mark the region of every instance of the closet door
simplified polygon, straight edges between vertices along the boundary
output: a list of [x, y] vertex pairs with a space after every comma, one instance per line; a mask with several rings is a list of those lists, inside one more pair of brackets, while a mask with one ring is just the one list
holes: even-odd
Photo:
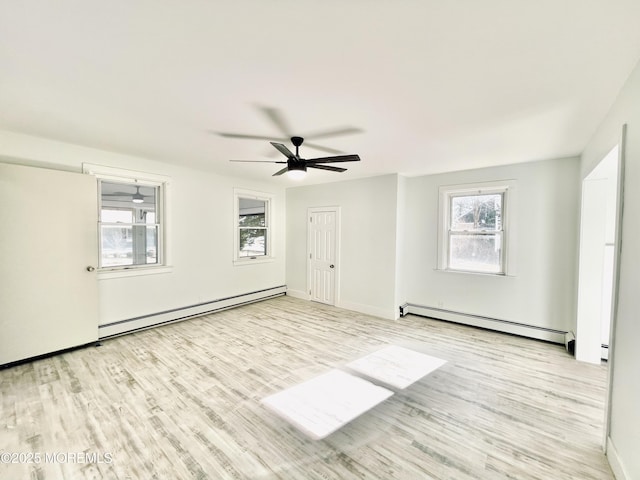
[[97, 185], [94, 177], [77, 173], [0, 163], [0, 366], [9, 363], [97, 341], [98, 335], [98, 297], [95, 267], [97, 263]]
[[338, 267], [337, 263], [338, 231], [338, 220], [339, 216], [337, 208], [329, 208], [325, 210], [314, 208], [309, 209], [308, 239], [310, 252], [308, 262], [310, 300], [332, 305], [336, 305], [337, 275]]

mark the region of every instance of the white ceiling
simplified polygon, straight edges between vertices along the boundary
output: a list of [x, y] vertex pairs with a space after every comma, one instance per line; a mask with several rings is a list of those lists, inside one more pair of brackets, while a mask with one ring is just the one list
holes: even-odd
[[[342, 165], [350, 169], [342, 174], [313, 170], [304, 182], [315, 183], [397, 172], [414, 175], [577, 155], [582, 151], [640, 57], [640, 0], [323, 0], [239, 0], [233, 1], [179, 0], [0, 0], [0, 128], [234, 175], [291, 184], [285, 177], [270, 177], [282, 165], [230, 163], [229, 159], [274, 160], [277, 153], [266, 141], [223, 138], [214, 132], [231, 132], [280, 138], [282, 134], [264, 112], [275, 108], [289, 124], [290, 132], [301, 136], [346, 127], [362, 129], [361, 133], [317, 139], [314, 143], [361, 155], [362, 162]], [[303, 145], [300, 153], [307, 158], [327, 155]]]

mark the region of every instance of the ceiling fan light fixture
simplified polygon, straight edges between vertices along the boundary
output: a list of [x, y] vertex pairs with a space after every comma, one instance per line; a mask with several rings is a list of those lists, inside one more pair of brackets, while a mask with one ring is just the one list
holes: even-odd
[[295, 180], [302, 180], [306, 175], [306, 166], [302, 165], [300, 166], [291, 166], [287, 171], [287, 175], [290, 179]]
[[136, 187], [136, 192], [132, 197], [132, 202], [135, 203], [139, 204], [144, 202], [144, 196], [141, 194], [140, 193], [139, 188], [141, 187]]

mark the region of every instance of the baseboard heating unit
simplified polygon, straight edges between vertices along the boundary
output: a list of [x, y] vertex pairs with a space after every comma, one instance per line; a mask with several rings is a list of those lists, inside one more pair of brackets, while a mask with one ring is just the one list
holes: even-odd
[[499, 319], [466, 313], [457, 312], [440, 308], [431, 307], [409, 303], [405, 303], [399, 307], [401, 316], [411, 313], [415, 315], [488, 329], [551, 342], [561, 344], [565, 344], [565, 331], [558, 330]]
[[223, 298], [197, 304], [117, 321], [99, 325], [99, 339], [104, 339], [140, 330], [195, 317], [272, 298], [286, 294], [286, 285], [279, 286]]

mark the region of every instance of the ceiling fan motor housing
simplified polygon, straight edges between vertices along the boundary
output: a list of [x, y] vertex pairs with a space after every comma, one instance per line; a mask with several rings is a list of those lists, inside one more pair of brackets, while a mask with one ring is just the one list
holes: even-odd
[[295, 158], [289, 158], [287, 162], [287, 167], [289, 171], [293, 170], [297, 170], [306, 172], [307, 170], [306, 164], [304, 160], [302, 160]]

